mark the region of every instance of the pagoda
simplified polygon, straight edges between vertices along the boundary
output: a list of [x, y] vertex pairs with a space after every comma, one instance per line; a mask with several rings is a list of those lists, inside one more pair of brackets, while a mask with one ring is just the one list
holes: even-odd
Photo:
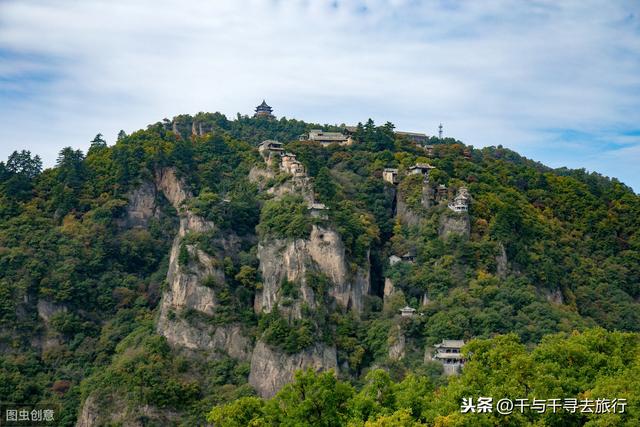
[[261, 104], [255, 108], [255, 112], [254, 117], [265, 117], [272, 118], [274, 117], [272, 113], [273, 109], [263, 100]]

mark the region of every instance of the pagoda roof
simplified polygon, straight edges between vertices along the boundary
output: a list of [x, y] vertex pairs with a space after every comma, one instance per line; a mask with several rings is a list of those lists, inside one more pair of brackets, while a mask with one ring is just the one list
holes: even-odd
[[435, 345], [434, 347], [439, 348], [459, 348], [463, 347], [465, 343], [464, 340], [455, 340], [443, 339], [441, 343]]

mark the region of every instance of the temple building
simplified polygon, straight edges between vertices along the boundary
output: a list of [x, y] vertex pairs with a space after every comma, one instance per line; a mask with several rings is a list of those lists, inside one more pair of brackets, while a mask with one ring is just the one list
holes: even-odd
[[400, 312], [402, 317], [411, 317], [415, 314], [416, 310], [416, 309], [413, 308], [408, 306], [406, 306], [402, 308], [401, 307]]
[[343, 132], [346, 135], [351, 136], [356, 133], [357, 129], [358, 129], [357, 126], [345, 126]]
[[328, 215], [327, 212], [329, 208], [325, 205], [326, 204], [316, 202], [312, 202], [308, 207], [308, 210], [311, 216], [317, 218], [324, 219], [324, 220], [328, 219]]
[[428, 175], [429, 171], [433, 169], [435, 169], [435, 167], [425, 163], [417, 163], [416, 165], [409, 167], [409, 174], [419, 174]]
[[402, 131], [396, 131], [395, 134], [396, 136], [403, 137], [410, 141], [420, 145], [427, 144], [425, 143], [429, 140], [426, 134], [422, 133], [408, 132]]
[[295, 154], [289, 153], [282, 154], [281, 163], [280, 169], [284, 172], [291, 174], [295, 178], [306, 178], [307, 176], [305, 169], [301, 162], [297, 160]]
[[398, 169], [394, 168], [384, 168], [382, 176], [384, 181], [388, 182], [392, 184], [398, 184]]
[[283, 143], [273, 140], [265, 140], [259, 145], [258, 149], [260, 153], [264, 156], [268, 154], [281, 154], [284, 152]]
[[254, 117], [264, 117], [273, 118], [274, 116], [272, 113], [273, 109], [263, 100], [261, 104], [255, 108], [255, 112]]
[[447, 375], [451, 375], [459, 373], [465, 361], [461, 353], [461, 349], [465, 344], [463, 340], [445, 340], [434, 346], [434, 352], [430, 359], [442, 363], [444, 367], [444, 373]]
[[449, 209], [457, 213], [468, 212], [468, 204], [470, 196], [467, 189], [465, 187], [461, 187], [458, 191], [458, 193], [452, 202], [448, 204]]
[[337, 144], [342, 145], [349, 145], [352, 143], [352, 139], [350, 135], [346, 135], [340, 132], [326, 132], [322, 130], [312, 130], [307, 134], [301, 135], [299, 140], [306, 141], [313, 141], [318, 142], [323, 145]]

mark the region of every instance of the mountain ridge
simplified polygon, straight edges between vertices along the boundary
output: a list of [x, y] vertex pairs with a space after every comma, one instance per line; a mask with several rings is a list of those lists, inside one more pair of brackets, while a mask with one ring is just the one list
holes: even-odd
[[[201, 423], [211, 407], [257, 393], [269, 399], [294, 378], [296, 368], [333, 369], [341, 380], [359, 384], [382, 367], [396, 379], [418, 374], [442, 384], [437, 362], [425, 362], [426, 351], [441, 339], [486, 339], [513, 332], [525, 345], [539, 343], [543, 336], [600, 326], [613, 330], [637, 331], [640, 274], [639, 197], [623, 184], [583, 170], [550, 169], [502, 147], [475, 149], [451, 138], [429, 138], [430, 150], [394, 132], [393, 124], [377, 126], [370, 120], [356, 129], [350, 146], [299, 140], [299, 135], [319, 126], [295, 120], [239, 117], [232, 122], [219, 113], [200, 113], [194, 117], [183, 115], [120, 138], [111, 148], [98, 135], [86, 155], [69, 147], [61, 151], [56, 167], [42, 171], [37, 159], [19, 152], [0, 165], [0, 265], [3, 371], [13, 400], [29, 402], [55, 402], [62, 406], [62, 425], [92, 425], [110, 422], [141, 423], [142, 418], [161, 423]], [[284, 165], [281, 153], [259, 152], [256, 145], [264, 139], [282, 140], [296, 170]], [[468, 211], [454, 212], [447, 205], [466, 188], [469, 194]], [[399, 184], [383, 180], [384, 168], [397, 169]], [[411, 172], [411, 167], [427, 163], [434, 167], [426, 174]], [[405, 319], [398, 310], [408, 305], [418, 312]], [[37, 378], [26, 383], [16, 373], [37, 372]], [[108, 410], [91, 409], [99, 400]]]

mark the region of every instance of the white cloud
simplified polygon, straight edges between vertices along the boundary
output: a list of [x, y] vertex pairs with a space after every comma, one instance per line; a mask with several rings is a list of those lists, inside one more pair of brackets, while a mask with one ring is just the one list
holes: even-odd
[[[352, 122], [372, 117], [377, 121], [393, 121], [401, 128], [435, 133], [438, 122], [444, 121], [447, 133], [477, 147], [500, 143], [554, 165], [560, 162], [579, 168], [584, 163], [605, 174], [616, 175], [639, 189], [640, 181], [637, 170], [620, 170], [611, 156], [587, 157], [606, 150], [594, 141], [620, 140], [617, 130], [637, 129], [640, 122], [640, 7], [636, 2], [491, 0], [483, 2], [448, 0], [351, 0], [337, 1], [303, 0], [131, 1], [86, 0], [82, 1], [11, 1], [0, 2], [0, 48], [9, 53], [0, 66], [0, 91], [9, 95], [0, 100], [0, 157], [25, 146], [53, 161], [56, 151], [65, 145], [84, 146], [98, 131], [113, 139], [120, 128], [130, 131], [175, 114], [219, 110], [233, 117], [237, 111], [248, 113], [264, 96], [279, 114], [319, 122]], [[570, 158], [560, 157], [547, 149], [550, 142], [562, 145], [549, 130], [570, 129], [598, 136], [583, 141], [585, 155], [576, 149]], [[637, 151], [627, 154], [640, 163]], [[49, 72], [54, 78], [41, 80]]]

